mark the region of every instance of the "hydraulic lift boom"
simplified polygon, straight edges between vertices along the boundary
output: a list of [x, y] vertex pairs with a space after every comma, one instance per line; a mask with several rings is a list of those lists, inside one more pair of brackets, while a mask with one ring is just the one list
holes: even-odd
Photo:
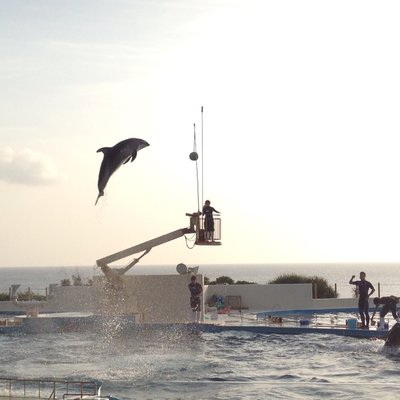
[[[96, 262], [97, 266], [101, 268], [104, 274], [108, 276], [117, 274], [119, 276], [124, 274], [131, 268], [145, 255], [154, 247], [176, 239], [186, 234], [196, 233], [196, 226], [198, 226], [198, 221], [199, 213], [187, 214], [185, 215], [190, 216], [190, 227], [179, 229], [158, 237], [134, 246], [115, 253], [97, 260]], [[123, 268], [112, 268], [108, 266], [108, 264], [143, 251], [144, 252], [140, 257], [136, 258], [125, 267]]]

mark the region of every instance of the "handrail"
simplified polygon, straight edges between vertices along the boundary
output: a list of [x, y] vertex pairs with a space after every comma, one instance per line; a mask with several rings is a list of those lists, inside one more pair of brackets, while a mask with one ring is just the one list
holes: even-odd
[[[100, 399], [100, 394], [101, 382], [95, 381], [64, 380], [60, 379], [42, 378], [38, 379], [34, 378], [30, 379], [14, 377], [0, 377], [0, 398], [6, 398], [10, 399], [14, 398], [25, 399], [41, 399], [46, 398], [49, 400], [53, 400], [57, 398], [68, 398], [81, 399], [88, 396], [92, 396], [93, 398]], [[46, 394], [46, 385], [49, 392]], [[101, 397], [105, 399], [108, 397]]]
[[56, 399], [56, 393], [55, 386], [48, 399], [49, 400]]

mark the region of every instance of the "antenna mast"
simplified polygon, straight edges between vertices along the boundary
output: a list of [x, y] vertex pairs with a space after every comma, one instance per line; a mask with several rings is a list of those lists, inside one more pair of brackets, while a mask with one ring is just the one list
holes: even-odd
[[196, 173], [197, 191], [197, 195], [198, 211], [200, 211], [200, 202], [199, 183], [199, 178], [198, 165], [197, 161], [198, 157], [196, 146], [196, 127], [194, 123], [194, 140], [193, 151], [190, 156], [191, 159], [196, 162]]
[[202, 182], [202, 186], [201, 190], [202, 196], [201, 194], [202, 206], [204, 203], [204, 144], [203, 125], [203, 106], [201, 106], [201, 146], [202, 144], [201, 153], [202, 158], [201, 161], [201, 165], [202, 171], [201, 169]]

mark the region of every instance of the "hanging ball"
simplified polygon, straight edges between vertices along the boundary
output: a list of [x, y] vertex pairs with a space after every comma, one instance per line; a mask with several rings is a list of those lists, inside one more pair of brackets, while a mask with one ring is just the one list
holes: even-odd
[[198, 153], [196, 152], [191, 152], [189, 156], [190, 160], [195, 161], [198, 159]]

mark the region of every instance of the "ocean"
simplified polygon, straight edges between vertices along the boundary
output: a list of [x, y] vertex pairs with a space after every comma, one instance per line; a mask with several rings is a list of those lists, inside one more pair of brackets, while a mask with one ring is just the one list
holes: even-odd
[[[28, 378], [54, 378], [95, 379], [103, 382], [102, 393], [113, 395], [121, 399], [318, 399], [394, 399], [399, 389], [400, 351], [384, 351], [383, 340], [359, 339], [327, 335], [267, 335], [245, 332], [193, 333], [151, 328], [132, 334], [114, 332], [104, 327], [102, 331], [81, 333], [0, 335], [0, 376], [16, 376]], [[400, 294], [400, 274], [396, 265], [364, 265], [256, 265], [228, 266], [214, 265], [200, 266], [200, 272], [212, 279], [226, 274], [236, 280], [246, 280], [264, 283], [282, 273], [291, 272], [325, 277], [331, 285], [336, 283], [341, 297], [351, 297], [348, 282], [352, 274], [357, 275], [364, 269], [368, 278], [376, 287], [379, 282], [384, 294]], [[85, 280], [99, 272], [91, 267], [35, 268], [0, 268], [1, 290], [17, 283], [28, 286], [33, 290], [40, 290], [50, 283], [57, 283], [78, 274]], [[136, 267], [136, 273], [176, 273], [175, 266], [142, 266]]]
[[[349, 264], [247, 264], [235, 265], [231, 264], [199, 265], [199, 272], [212, 280], [222, 276], [230, 276], [234, 281], [243, 280], [264, 284], [284, 273], [296, 273], [308, 276], [319, 276], [326, 279], [332, 287], [336, 286], [340, 298], [347, 298], [352, 297], [352, 286], [347, 283], [354, 274], [358, 280], [360, 270], [366, 272], [367, 278], [374, 286], [376, 290], [380, 289], [380, 295], [400, 295], [400, 264], [373, 264], [369, 263]], [[33, 292], [44, 293], [47, 286], [53, 283], [60, 284], [62, 279], [68, 279], [72, 280], [72, 276], [80, 276], [84, 282], [96, 275], [102, 275], [100, 269], [93, 266], [76, 266], [58, 267], [26, 267], [0, 268], [0, 292], [7, 292], [11, 284], [21, 284], [21, 289], [30, 287]], [[127, 274], [177, 274], [176, 265], [143, 265], [137, 264]], [[193, 267], [198, 265], [187, 265]]]

